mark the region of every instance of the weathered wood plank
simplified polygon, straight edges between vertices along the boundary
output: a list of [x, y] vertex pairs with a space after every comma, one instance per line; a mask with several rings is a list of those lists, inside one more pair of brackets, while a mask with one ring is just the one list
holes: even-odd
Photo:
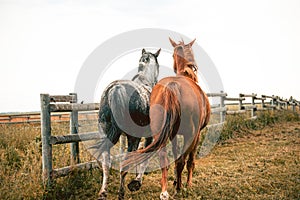
[[90, 170], [95, 168], [99, 168], [98, 164], [96, 160], [94, 160], [94, 161], [82, 163], [76, 165], [64, 167], [63, 168], [53, 169], [52, 174], [52, 178], [56, 178], [66, 176], [73, 172], [74, 171]]
[[76, 96], [74, 95], [51, 95], [50, 98], [50, 102], [54, 102], [55, 103], [60, 102], [64, 102], [75, 103], [76, 101]]
[[207, 96], [210, 97], [223, 97], [227, 96], [227, 93], [207, 93]]
[[256, 94], [246, 94], [240, 93], [240, 97], [256, 97], [258, 95]]
[[266, 100], [266, 98], [264, 97], [254, 97], [255, 100]]
[[278, 99], [277, 98], [277, 102], [283, 104], [288, 103], [288, 100]]
[[277, 99], [277, 97], [273, 95], [272, 96], [266, 95], [262, 95], [261, 94], [262, 98], [266, 98]]
[[50, 99], [49, 94], [42, 94], [40, 95], [41, 115], [41, 129], [42, 149], [42, 161], [43, 179], [44, 185], [50, 186], [51, 185], [51, 181], [52, 161], [52, 145], [50, 144], [51, 130], [51, 125], [50, 104]]
[[270, 105], [266, 104], [265, 103], [264, 108], [276, 108], [278, 106], [274, 105]]
[[227, 109], [224, 105], [224, 107], [218, 107], [211, 109], [211, 113], [213, 113], [213, 114], [222, 112], [227, 111]]
[[9, 116], [0, 116], [0, 120], [10, 120], [12, 118]]
[[50, 140], [50, 144], [54, 145], [57, 144], [61, 144], [75, 142], [85, 141], [90, 140], [99, 139], [100, 137], [98, 132], [88, 132], [90, 133], [75, 134], [65, 135], [55, 136], [51, 136]]
[[292, 106], [296, 106], [298, 104], [295, 102], [288, 102], [288, 104]]
[[266, 111], [270, 109], [264, 107], [262, 108], [257, 108], [257, 111]]
[[215, 108], [219, 108], [220, 106], [220, 104], [213, 104], [212, 106], [211, 104], [211, 109]]
[[97, 110], [99, 109], [99, 105], [98, 103], [94, 103], [80, 104], [74, 103], [72, 104], [51, 104], [50, 107], [51, 112], [58, 112], [69, 111], [67, 112], [76, 111], [84, 111]]
[[[70, 134], [78, 135], [78, 111], [72, 111], [70, 114]], [[72, 164], [75, 163], [77, 164], [80, 163], [79, 150], [79, 143], [77, 142], [75, 142], [70, 144], [71, 158]], [[73, 102], [73, 103], [77, 103], [77, 94], [75, 93], [70, 93], [69, 95], [74, 97]]]
[[242, 108], [242, 110], [250, 110], [255, 109], [258, 107], [255, 105], [243, 105]]
[[29, 120], [25, 121], [16, 121], [14, 122], [10, 121], [0, 122], [0, 124], [30, 124], [39, 123], [42, 121], [38, 120]]
[[230, 98], [226, 97], [225, 100], [226, 101], [243, 101], [246, 99], [242, 97], [238, 98]]
[[225, 112], [227, 113], [225, 114], [242, 114], [246, 112], [246, 110], [242, 110], [230, 111], [229, 110]]
[[[225, 96], [221, 96], [220, 99], [220, 108], [226, 107], [225, 106], [225, 99], [227, 95]], [[222, 111], [224, 112], [220, 112], [220, 123], [223, 123], [225, 120], [226, 111]]]

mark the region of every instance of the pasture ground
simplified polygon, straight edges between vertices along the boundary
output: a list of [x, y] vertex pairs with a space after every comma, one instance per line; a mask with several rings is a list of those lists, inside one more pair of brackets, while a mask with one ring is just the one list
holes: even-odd
[[[169, 170], [169, 193], [175, 199], [300, 199], [300, 122], [299, 117], [288, 113], [272, 114], [261, 114], [257, 120], [249, 122], [238, 116], [228, 118], [218, 144], [207, 156], [197, 159], [192, 188], [183, 187], [182, 191], [176, 195], [172, 186], [173, 178], [173, 165]], [[0, 183], [1, 187], [0, 194], [1, 199], [95, 199], [97, 193], [100, 188], [102, 175], [98, 169], [85, 172], [75, 172], [69, 176], [55, 180], [52, 189], [45, 190], [42, 184], [40, 126], [27, 124], [19, 125], [8, 125], [0, 124]], [[159, 169], [144, 176], [144, 182], [140, 191], [132, 192], [126, 191], [126, 199], [158, 199], [160, 192], [160, 180], [161, 174]], [[69, 145], [58, 145], [53, 148], [54, 158], [54, 167], [62, 167], [69, 164]], [[116, 199], [119, 185], [119, 173], [111, 169], [111, 181], [109, 187], [108, 199]], [[69, 130], [68, 124], [61, 123], [53, 125], [53, 135]], [[81, 157], [83, 161], [92, 159], [82, 147]], [[126, 179], [128, 183], [133, 176], [129, 175]], [[186, 179], [186, 170], [184, 170], [184, 182]]]

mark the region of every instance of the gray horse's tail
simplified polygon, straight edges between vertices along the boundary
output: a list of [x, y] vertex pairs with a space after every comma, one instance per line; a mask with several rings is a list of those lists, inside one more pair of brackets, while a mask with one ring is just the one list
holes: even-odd
[[125, 116], [124, 111], [127, 107], [128, 110], [128, 101], [126, 98], [126, 90], [124, 86], [119, 84], [114, 86], [107, 91], [107, 95], [108, 105], [104, 105], [103, 107], [100, 107], [99, 122], [99, 132], [100, 138], [96, 140], [94, 144], [88, 147], [92, 152], [93, 156], [98, 160], [99, 160], [103, 152], [107, 152], [117, 143], [122, 132], [121, 128], [124, 121]]
[[113, 125], [115, 125], [122, 129], [122, 128], [126, 122], [126, 118], [127, 120], [129, 116], [130, 118], [129, 109], [129, 101], [127, 97], [127, 93], [126, 89], [123, 85], [117, 84], [112, 88], [108, 94], [108, 98], [109, 106], [111, 110], [111, 116], [115, 124]]

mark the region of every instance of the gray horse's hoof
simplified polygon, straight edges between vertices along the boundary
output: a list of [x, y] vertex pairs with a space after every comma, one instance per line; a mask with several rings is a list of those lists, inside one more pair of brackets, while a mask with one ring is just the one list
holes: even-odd
[[98, 193], [98, 197], [97, 200], [106, 200], [107, 198], [107, 191], [106, 190], [102, 190]]
[[133, 180], [127, 185], [129, 186], [127, 186], [130, 191], [136, 191], [140, 189], [142, 184], [141, 183], [141, 182], [137, 180]]
[[106, 200], [106, 196], [108, 196], [106, 194], [102, 194], [100, 195], [99, 195], [97, 200]]
[[176, 185], [177, 187], [177, 180], [175, 179], [173, 183], [174, 188]]

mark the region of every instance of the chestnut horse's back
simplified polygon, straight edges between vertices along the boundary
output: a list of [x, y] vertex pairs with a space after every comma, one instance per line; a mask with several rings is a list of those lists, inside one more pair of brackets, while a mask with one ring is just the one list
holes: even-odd
[[[177, 114], [180, 118], [179, 123], [176, 117], [177, 122], [174, 122], [175, 127], [172, 135], [175, 134], [185, 135], [185, 132], [189, 132], [189, 135], [191, 130], [194, 133], [199, 131], [206, 126], [209, 120], [210, 116], [210, 106], [209, 101], [206, 95], [198, 85], [193, 81], [189, 78], [182, 76], [177, 76], [175, 77], [168, 77], [161, 80], [159, 82], [153, 89], [150, 99], [150, 116], [151, 120], [155, 120], [151, 124], [152, 134], [154, 135], [161, 131], [163, 122], [166, 122], [165, 116], [169, 111], [173, 107], [179, 104], [180, 109]], [[169, 92], [173, 92], [174, 96], [170, 97]], [[152, 127], [155, 125], [157, 127]]]

